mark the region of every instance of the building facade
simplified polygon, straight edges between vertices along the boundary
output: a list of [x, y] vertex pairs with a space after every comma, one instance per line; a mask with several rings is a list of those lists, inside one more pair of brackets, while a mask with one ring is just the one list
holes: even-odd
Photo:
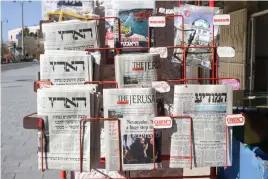
[[[22, 30], [22, 28], [18, 28], [10, 30], [8, 32], [8, 39], [9, 43], [17, 44], [16, 45], [17, 47], [19, 44], [19, 39], [21, 39], [21, 37], [20, 33]], [[37, 33], [40, 28], [40, 26], [30, 26], [26, 28], [30, 29], [29, 30], [29, 33]]]

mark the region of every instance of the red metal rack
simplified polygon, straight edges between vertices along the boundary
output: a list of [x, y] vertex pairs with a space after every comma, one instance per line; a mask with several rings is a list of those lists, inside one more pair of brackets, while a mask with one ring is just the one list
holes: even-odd
[[[210, 80], [212, 84], [218, 84], [218, 80], [231, 79], [235, 79], [238, 81], [240, 80], [236, 78], [218, 78], [218, 58], [215, 59], [215, 51], [216, 47], [214, 41], [214, 24], [212, 27], [212, 46], [184, 46], [184, 17], [181, 15], [168, 15], [164, 17], [168, 20], [172, 20], [177, 17], [182, 18], [182, 46], [167, 46], [166, 49], [173, 49], [178, 48], [182, 49], [183, 57], [183, 61], [181, 71], [181, 79], [171, 79], [166, 82], [173, 83], [181, 83], [186, 84], [190, 81], [197, 80], [195, 81]], [[189, 48], [208, 48], [212, 49], [212, 61], [211, 78], [186, 78], [186, 56], [185, 51]], [[84, 49], [87, 51], [105, 51], [114, 50], [118, 55], [123, 50], [137, 50], [150, 49], [151, 45], [151, 40], [150, 33], [152, 28], [148, 27], [148, 47], [132, 47], [124, 48], [120, 47], [110, 48], [102, 48]], [[165, 179], [182, 178], [207, 178], [216, 179], [216, 168], [211, 166], [210, 171], [210, 175], [196, 176], [187, 176], [165, 177], [146, 177], [146, 179], [162, 179], [167, 178]], [[118, 119], [114, 118], [85, 118], [80, 120], [80, 132], [79, 130], [80, 138], [80, 172], [82, 172], [82, 164], [81, 160], [83, 153], [82, 154], [81, 133], [81, 128], [83, 120], [84, 121], [99, 120], [114, 120], [118, 121], [118, 133], [120, 137], [120, 123]], [[190, 156], [180, 156], [187, 158], [191, 160], [190, 164], [192, 169], [192, 158], [193, 160], [192, 151], [193, 146], [192, 143], [192, 131], [193, 129], [192, 124], [192, 120], [191, 116], [168, 116], [174, 118], [188, 118], [190, 121], [190, 140], [189, 144], [190, 150]], [[121, 43], [120, 23], [120, 19], [117, 17], [104, 17], [99, 19], [93, 18], [95, 19], [86, 19], [89, 20], [97, 20], [114, 19], [118, 21], [118, 42]], [[89, 81], [84, 84], [97, 84], [101, 85], [110, 84], [115, 84], [116, 89], [118, 86], [116, 81]], [[52, 85], [52, 83], [48, 81], [36, 81], [34, 85], [34, 90], [37, 91], [37, 89], [45, 85]], [[228, 150], [227, 146], [228, 136], [228, 128], [226, 128], [226, 167], [227, 165], [227, 156]], [[42, 163], [42, 172], [46, 171], [45, 170], [43, 164], [43, 143], [41, 142]], [[66, 171], [61, 171], [60, 175], [60, 179], [66, 179]], [[209, 0], [209, 6], [214, 7], [215, 3], [214, 0]], [[169, 160], [171, 156], [163, 155], [162, 158], [164, 160]], [[42, 130], [39, 125], [43, 126], [43, 122], [39, 122], [38, 129]], [[30, 114], [23, 119], [29, 119], [31, 118]], [[139, 177], [131, 177], [131, 179], [139, 179]], [[122, 169], [121, 159], [120, 160], [120, 169]], [[119, 155], [121, 158], [121, 151], [119, 150]], [[101, 159], [101, 162], [105, 162], [105, 159]], [[199, 6], [201, 1], [197, 1]], [[181, 1], [179, 0], [179, 5], [181, 5]], [[120, 144], [119, 142], [119, 149], [121, 149]], [[42, 135], [41, 136], [41, 141], [43, 140]], [[155, 165], [155, 158], [154, 160], [154, 167]], [[37, 119], [40, 121], [40, 118]]]

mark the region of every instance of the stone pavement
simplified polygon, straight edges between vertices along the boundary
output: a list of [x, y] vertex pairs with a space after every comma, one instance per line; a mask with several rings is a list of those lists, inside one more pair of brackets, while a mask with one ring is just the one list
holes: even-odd
[[21, 64], [10, 64], [2, 65], [1, 82], [1, 139], [1, 159], [2, 179], [59, 179], [59, 171], [47, 171], [42, 174], [37, 165], [37, 132], [34, 130], [25, 130], [22, 125], [23, 119], [24, 116], [31, 113], [36, 112], [36, 93], [33, 92], [33, 82], [36, 78], [36, 74], [39, 69], [39, 65], [36, 63], [26, 63], [29, 65]]

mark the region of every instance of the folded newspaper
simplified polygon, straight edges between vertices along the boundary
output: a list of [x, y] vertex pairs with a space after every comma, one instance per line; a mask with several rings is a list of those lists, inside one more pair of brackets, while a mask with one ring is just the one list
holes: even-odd
[[118, 84], [118, 87], [151, 87], [153, 81], [157, 81], [158, 79], [160, 67], [160, 55], [158, 54], [144, 53], [140, 53], [136, 54], [126, 54], [116, 55], [115, 58], [115, 66], [116, 80]]
[[[41, 55], [42, 60], [40, 60], [40, 76], [41, 80], [50, 79], [54, 85], [61, 84], [71, 85], [72, 84], [84, 84], [85, 81], [100, 81], [100, 72], [101, 56], [100, 52], [93, 52], [79, 51], [57, 50], [46, 50], [44, 55]], [[74, 79], [75, 76], [82, 77]], [[57, 83], [55, 83], [55, 78], [57, 78]], [[59, 69], [58, 72], [55, 68]]]
[[[218, 7], [214, 7], [196, 6], [187, 4], [182, 6], [174, 8], [174, 14], [178, 15], [182, 15], [184, 19], [184, 24], [182, 24], [182, 17], [176, 17], [174, 20], [175, 33], [174, 46], [213, 46], [213, 37], [215, 40], [218, 33], [218, 26], [213, 27], [213, 15], [221, 13], [220, 9]], [[187, 48], [185, 51], [186, 63], [190, 66], [198, 66], [207, 68], [211, 67], [210, 61], [212, 56], [212, 48]], [[181, 63], [183, 59], [183, 52], [182, 48], [175, 48], [173, 56], [173, 62], [177, 63]], [[184, 37], [182, 31], [184, 27]], [[214, 29], [214, 34], [212, 33]]]
[[44, 49], [47, 50], [83, 50], [86, 48], [99, 48], [100, 44], [99, 39], [99, 34], [98, 25], [97, 21], [93, 20], [87, 21], [76, 21], [78, 20], [72, 21], [73, 20], [69, 21], [58, 22], [48, 23], [43, 23], [42, 26], [42, 31], [44, 35]]
[[[39, 142], [40, 147], [40, 142], [44, 142], [44, 150], [43, 165], [45, 169], [71, 170], [75, 171], [79, 171], [80, 167], [80, 139], [79, 135], [80, 127], [80, 119], [87, 117], [95, 117], [96, 111], [97, 111], [98, 101], [96, 98], [97, 85], [68, 85], [64, 86], [51, 86], [46, 88], [38, 89], [37, 94], [37, 111], [38, 115], [48, 116], [45, 122], [44, 141]], [[100, 156], [100, 138], [99, 140], [100, 133], [98, 120], [90, 122], [88, 121], [82, 123], [82, 131], [83, 171], [90, 171], [92, 167], [98, 164]], [[39, 168], [41, 168], [42, 156], [41, 152], [43, 152], [39, 146], [38, 158]]]
[[50, 54], [44, 54], [40, 55], [40, 79], [43, 80], [49, 80], [51, 81], [53, 85], [71, 85], [84, 84], [85, 81], [92, 81], [92, 75], [93, 73], [91, 55], [84, 55], [68, 54], [62, 55], [64, 54], [58, 55], [54, 54], [48, 55]]
[[[154, 134], [153, 125], [153, 120], [156, 114], [156, 94], [154, 88], [129, 88], [125, 89], [104, 89], [103, 94], [104, 102], [104, 118], [116, 118], [120, 120], [120, 139], [119, 141], [118, 125], [117, 121], [104, 121], [106, 152], [106, 169], [109, 171], [119, 171], [121, 162], [123, 171], [124, 170], [150, 170], [155, 167], [159, 168], [161, 164], [161, 133], [157, 130]], [[121, 150], [121, 161], [119, 159]]]
[[[214, 167], [229, 166], [231, 165], [232, 151], [231, 146], [232, 138], [231, 129], [227, 130], [225, 119], [227, 114], [232, 114], [232, 104], [233, 94], [231, 85], [175, 85], [174, 92], [174, 108], [173, 112], [174, 118], [172, 129], [170, 156], [170, 168], [191, 168], [191, 149], [192, 151], [192, 167]], [[184, 115], [191, 116], [193, 121], [193, 131], [190, 130], [191, 122], [189, 118], [176, 118], [177, 115]], [[191, 142], [191, 134], [192, 136], [192, 145]]]

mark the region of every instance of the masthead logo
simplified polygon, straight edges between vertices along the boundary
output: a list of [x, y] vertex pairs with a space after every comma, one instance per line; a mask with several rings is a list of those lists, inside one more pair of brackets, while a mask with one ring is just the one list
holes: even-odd
[[86, 33], [89, 32], [91, 33], [91, 39], [93, 36], [92, 28], [88, 28], [86, 29], [80, 29], [77, 31], [75, 30], [71, 30], [59, 31], [58, 32], [61, 36], [62, 41], [63, 39], [64, 34], [70, 34], [74, 35], [72, 36], [73, 40], [78, 40], [78, 36], [79, 37], [83, 39], [87, 38], [86, 37]]
[[48, 98], [51, 103], [51, 105], [52, 109], [55, 105], [55, 102], [63, 102], [63, 106], [66, 108], [70, 108], [72, 106], [77, 108], [82, 106], [86, 107], [87, 106], [86, 99], [85, 97], [74, 97], [70, 99], [71, 98], [61, 97], [48, 97]]
[[82, 65], [83, 69], [84, 70], [85, 70], [85, 66], [84, 61], [71, 61], [71, 63], [69, 63], [65, 61], [57, 61], [55, 62], [50, 62], [50, 64], [52, 67], [53, 71], [55, 70], [55, 66], [60, 65], [64, 66], [65, 73], [66, 72], [70, 72], [70, 68], [71, 69], [75, 71], [77, 71], [78, 68], [77, 67], [78, 65]]

